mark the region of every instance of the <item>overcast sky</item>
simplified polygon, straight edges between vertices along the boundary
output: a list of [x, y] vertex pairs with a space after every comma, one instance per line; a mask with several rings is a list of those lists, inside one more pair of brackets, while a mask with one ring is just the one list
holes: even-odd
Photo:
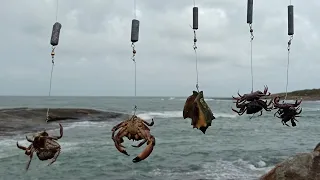
[[[60, 41], [56, 51], [56, 63], [54, 70], [52, 89], [52, 95], [69, 95], [130, 96], [134, 95], [134, 65], [131, 59], [132, 52], [130, 38], [131, 21], [134, 17], [133, 0], [59, 0], [58, 20], [62, 25]], [[137, 17], [140, 21], [140, 40], [136, 43], [137, 57], [137, 96], [189, 96], [195, 88], [196, 79], [195, 58], [193, 48], [193, 33], [189, 25], [192, 24], [193, 0], [137, 0]], [[56, 0], [10, 0], [1, 2], [0, 11], [1, 26], [0, 59], [0, 95], [48, 95], [51, 64], [51, 47], [49, 42], [53, 25], [55, 21]], [[247, 0], [196, 0], [196, 4], [199, 8], [199, 29], [197, 33], [198, 41], [199, 77], [200, 89], [204, 91], [205, 96], [230, 96], [239, 91], [245, 93], [251, 91], [249, 27], [246, 23], [246, 12]], [[287, 51], [287, 6], [290, 1], [282, 0], [254, 0], [254, 9], [253, 26], [255, 37], [253, 47], [253, 57], [254, 89], [262, 89], [266, 83], [272, 93], [285, 91], [286, 77]], [[289, 90], [320, 88], [319, 37], [320, 0], [301, 1], [291, 0], [295, 7], [295, 36], [292, 44], [289, 77]]]

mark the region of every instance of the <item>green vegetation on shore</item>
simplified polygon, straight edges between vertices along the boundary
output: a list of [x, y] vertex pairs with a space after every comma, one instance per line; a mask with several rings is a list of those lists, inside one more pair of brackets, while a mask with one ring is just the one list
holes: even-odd
[[[310, 89], [298, 90], [290, 92], [287, 93], [287, 100], [294, 100], [299, 99], [311, 101], [316, 101], [320, 100], [320, 88], [316, 89]], [[278, 93], [272, 94], [271, 93], [271, 98], [274, 98], [276, 96], [280, 96], [278, 97], [283, 98], [285, 97], [285, 93], [283, 91], [282, 93]], [[227, 100], [234, 99], [231, 97], [226, 97], [224, 98], [212, 98], [215, 99], [223, 99]], [[266, 97], [263, 97], [263, 99], [269, 99], [270, 97], [270, 96]], [[238, 95], [234, 95], [234, 97], [238, 97]]]
[[[291, 99], [292, 100], [296, 99], [311, 100], [320, 100], [320, 88], [318, 89], [308, 89], [300, 90], [289, 92], [287, 94], [287, 99]], [[285, 95], [285, 93], [278, 93], [276, 94], [272, 94], [272, 97], [277, 96], [284, 97]]]

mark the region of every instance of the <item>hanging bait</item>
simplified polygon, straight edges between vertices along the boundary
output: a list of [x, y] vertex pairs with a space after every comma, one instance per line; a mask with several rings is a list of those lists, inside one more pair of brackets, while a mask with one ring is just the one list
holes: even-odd
[[210, 108], [204, 100], [203, 91], [198, 92], [194, 91], [193, 90], [193, 94], [187, 98], [187, 99], [184, 106], [183, 115], [184, 119], [188, 118], [192, 118], [191, 125], [195, 128], [201, 130], [204, 135], [208, 127], [212, 125], [212, 120], [215, 119], [215, 118]]

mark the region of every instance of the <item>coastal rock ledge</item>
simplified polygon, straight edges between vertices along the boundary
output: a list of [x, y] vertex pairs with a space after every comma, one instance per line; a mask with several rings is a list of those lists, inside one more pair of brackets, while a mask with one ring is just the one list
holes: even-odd
[[294, 156], [289, 158], [282, 162], [278, 164], [266, 174], [261, 177], [260, 180], [320, 180], [320, 142], [314, 149], [312, 152], [308, 153], [300, 153]]
[[91, 121], [104, 121], [117, 120], [122, 118], [126, 115], [122, 113], [100, 111], [100, 110], [77, 108], [54, 108], [50, 109], [49, 114], [50, 118], [47, 124], [46, 120], [46, 116], [47, 108], [12, 108], [8, 109], [0, 109], [0, 135], [15, 135], [21, 133], [26, 133], [48, 129], [46, 130], [57, 128], [57, 122], [68, 122]]

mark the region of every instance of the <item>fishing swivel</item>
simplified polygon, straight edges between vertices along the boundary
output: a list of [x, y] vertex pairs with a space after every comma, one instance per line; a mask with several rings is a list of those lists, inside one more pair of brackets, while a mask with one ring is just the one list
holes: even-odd
[[254, 33], [252, 26], [252, 24], [249, 24], [250, 31], [251, 37], [250, 36], [251, 40], [252, 42], [254, 38], [253, 31]]
[[53, 45], [51, 54], [52, 60], [52, 64], [54, 64], [54, 59], [55, 53], [54, 49], [55, 51], [55, 45], [54, 47]]
[[290, 38], [288, 42], [287, 50], [290, 51], [290, 47], [293, 39], [293, 35], [290, 35]]
[[194, 43], [193, 47], [195, 51], [197, 48], [197, 44], [196, 46], [197, 41], [196, 32], [197, 31], [193, 30], [194, 34]]
[[135, 44], [133, 43], [131, 44], [132, 50], [132, 52], [133, 54], [131, 59], [135, 62], [135, 54], [136, 56]]

